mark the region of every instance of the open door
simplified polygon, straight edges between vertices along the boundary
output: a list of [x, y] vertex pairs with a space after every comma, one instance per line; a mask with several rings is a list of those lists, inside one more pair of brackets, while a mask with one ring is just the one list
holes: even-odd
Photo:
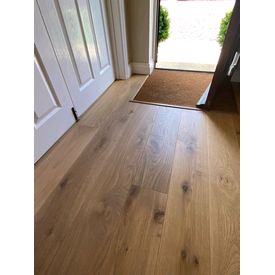
[[213, 101], [219, 92], [223, 90], [230, 81], [231, 76], [237, 64], [238, 64], [240, 44], [240, 0], [236, 0], [231, 20], [226, 34], [224, 43], [218, 63], [211, 83], [209, 85], [202, 96], [199, 100], [196, 106], [200, 108], [211, 109]]

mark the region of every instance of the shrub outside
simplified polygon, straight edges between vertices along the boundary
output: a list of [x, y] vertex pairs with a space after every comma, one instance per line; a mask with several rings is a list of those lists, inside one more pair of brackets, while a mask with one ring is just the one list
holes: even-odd
[[159, 42], [165, 41], [169, 37], [170, 23], [169, 15], [167, 9], [160, 5], [159, 23], [158, 41]]
[[227, 30], [232, 16], [232, 12], [234, 11], [230, 11], [226, 13], [223, 19], [222, 19], [220, 24], [220, 28], [217, 40], [221, 47], [222, 46], [223, 46], [224, 41]]

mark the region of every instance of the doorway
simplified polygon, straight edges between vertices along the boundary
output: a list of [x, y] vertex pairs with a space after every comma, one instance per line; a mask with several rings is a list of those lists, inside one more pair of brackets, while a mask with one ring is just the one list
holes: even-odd
[[[234, 4], [234, 0], [187, 0], [183, 1], [177, 0], [160, 0], [159, 27], [159, 33], [162, 34], [162, 28], [163, 14], [167, 14], [169, 24], [168, 37], [163, 41], [159, 40], [157, 52], [157, 59], [156, 68], [161, 69], [170, 69], [190, 71], [214, 72], [221, 52], [222, 42], [219, 36], [222, 20], [227, 21], [231, 14]], [[160, 34], [158, 38], [162, 38]]]
[[155, 69], [134, 99], [135, 101], [144, 102], [161, 105], [195, 109], [203, 108], [201, 100], [211, 86], [212, 81], [216, 67], [219, 61], [227, 29], [230, 23], [235, 2], [234, 0], [197, 0], [199, 1], [159, 0], [158, 30], [157, 33], [158, 40]]

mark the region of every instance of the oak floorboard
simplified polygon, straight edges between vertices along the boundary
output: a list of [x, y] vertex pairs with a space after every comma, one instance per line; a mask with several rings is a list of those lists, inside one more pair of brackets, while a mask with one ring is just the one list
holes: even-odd
[[[63, 192], [58, 192], [42, 214], [44, 219], [36, 225], [37, 239], [37, 255], [41, 256], [36, 262], [40, 274], [85, 274], [86, 270], [98, 272], [105, 266], [101, 262], [105, 259], [112, 236], [115, 231], [131, 184], [139, 173], [138, 160], [147, 141], [157, 109], [156, 107], [149, 108], [129, 103], [125, 105], [130, 109], [126, 113], [130, 118], [125, 117], [125, 110], [118, 119], [109, 124], [106, 129], [107, 132], [99, 132], [95, 137], [96, 142], [91, 144], [81, 156], [66, 177], [71, 182], [65, 185]], [[61, 241], [51, 241], [52, 236], [66, 232]], [[43, 239], [49, 226], [54, 227], [50, 236]], [[43, 260], [46, 256], [52, 259], [47, 263]], [[44, 251], [48, 251], [47, 256]], [[86, 251], [84, 256], [82, 251]]]
[[83, 152], [67, 172], [63, 176], [63, 177], [41, 208], [35, 217], [35, 269], [37, 274], [43, 274], [43, 272], [51, 262], [59, 246], [63, 241], [66, 233], [72, 224], [86, 198], [87, 192], [87, 187], [92, 188], [95, 179], [101, 172], [110, 155], [114, 152], [124, 130], [133, 117], [136, 106], [125, 105], [121, 112], [117, 112], [108, 123], [101, 128], [87, 146]]
[[234, 127], [237, 139], [239, 145], [240, 147], [240, 114], [238, 113], [233, 113], [232, 116], [233, 121], [234, 125]]
[[141, 185], [144, 188], [148, 188], [160, 192], [168, 194], [169, 185], [170, 179], [173, 163], [174, 158], [174, 154], [182, 110], [178, 109], [171, 108], [159, 107], [159, 111], [156, 117], [152, 131], [145, 149], [145, 169], [142, 180]]
[[35, 274], [59, 275], [113, 274], [117, 275], [140, 274], [163, 274], [168, 275], [188, 274], [235, 275], [239, 274], [239, 149], [236, 119], [232, 113], [204, 112], [133, 103], [128, 102], [136, 93], [145, 80], [147, 76], [134, 76], [126, 81], [116, 81], [82, 117], [35, 166], [35, 180], [36, 187], [35, 198], [37, 210], [35, 216]]
[[36, 214], [57, 186], [69, 169], [74, 163], [91, 140], [95, 135], [98, 129], [104, 126], [109, 121], [113, 121], [113, 117], [118, 115], [116, 113], [122, 113], [123, 107], [142, 85], [146, 79], [146, 76], [134, 76], [127, 81], [115, 81], [108, 89], [81, 117], [80, 121], [71, 127], [68, 131], [35, 165], [34, 179], [35, 183], [34, 188], [34, 209]]
[[235, 127], [230, 114], [213, 112], [208, 114], [208, 135], [209, 157], [210, 196], [211, 238], [211, 262], [212, 274], [217, 275], [236, 275], [240, 273], [240, 246], [239, 242], [240, 226], [240, 218], [239, 214], [240, 200], [240, 184], [239, 179], [240, 173], [239, 150], [239, 146], [237, 138], [235, 134]]
[[57, 186], [62, 179], [64, 175], [69, 169], [80, 155], [86, 146], [96, 133], [97, 129], [82, 125], [77, 124], [66, 133], [35, 165], [34, 176], [35, 185], [34, 186], [34, 204], [35, 214], [38, 212], [47, 199]]
[[[112, 248], [115, 252], [112, 257], [115, 264], [113, 274], [128, 275], [126, 274], [149, 275], [153, 274], [157, 258], [166, 206], [167, 195], [159, 192], [142, 188], [140, 186], [132, 185], [129, 192], [122, 215], [117, 234], [115, 236]], [[104, 274], [112, 274], [106, 272]]]
[[209, 205], [209, 190], [208, 167], [208, 161], [206, 131], [206, 118], [204, 113], [195, 111], [184, 111], [183, 113], [179, 131], [169, 191], [164, 225], [158, 259], [157, 261], [155, 274], [171, 274], [175, 275], [182, 274], [202, 274], [204, 275], [211, 274], [210, 255], [210, 238]]
[[127, 81], [123, 80], [119, 80], [115, 81], [99, 99], [83, 114], [80, 118], [79, 124], [84, 125], [91, 127], [101, 127], [101, 125], [105, 123], [106, 120], [110, 119], [113, 115], [113, 113], [118, 111], [122, 106], [129, 102], [129, 99], [134, 96], [137, 91], [141, 88], [147, 77], [148, 76], [134, 75]]

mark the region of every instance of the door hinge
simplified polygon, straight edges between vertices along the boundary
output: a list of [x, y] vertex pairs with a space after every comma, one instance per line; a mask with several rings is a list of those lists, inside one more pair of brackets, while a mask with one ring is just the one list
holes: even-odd
[[80, 120], [79, 119], [77, 112], [73, 106], [71, 109], [74, 117], [76, 121], [76, 122]]

